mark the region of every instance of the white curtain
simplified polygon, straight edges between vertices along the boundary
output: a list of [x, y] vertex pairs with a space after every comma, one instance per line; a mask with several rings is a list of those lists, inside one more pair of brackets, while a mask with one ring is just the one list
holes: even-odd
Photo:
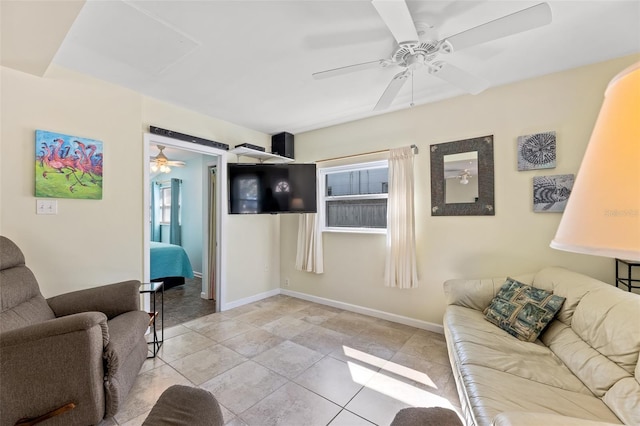
[[323, 257], [322, 236], [319, 230], [319, 225], [316, 213], [304, 213], [299, 215], [299, 224], [297, 246], [296, 262], [295, 266], [297, 270], [319, 274], [323, 273]]
[[418, 286], [415, 243], [414, 185], [414, 154], [411, 147], [403, 147], [389, 150], [389, 174], [387, 218], [387, 236], [385, 282], [385, 286], [400, 288], [414, 288]]

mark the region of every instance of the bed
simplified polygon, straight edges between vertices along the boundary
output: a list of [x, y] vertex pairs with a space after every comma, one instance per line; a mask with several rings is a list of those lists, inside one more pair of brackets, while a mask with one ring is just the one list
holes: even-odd
[[184, 284], [184, 278], [194, 278], [192, 266], [188, 257], [182, 246], [172, 244], [150, 241], [150, 277], [151, 281], [165, 281], [165, 289], [174, 286]]

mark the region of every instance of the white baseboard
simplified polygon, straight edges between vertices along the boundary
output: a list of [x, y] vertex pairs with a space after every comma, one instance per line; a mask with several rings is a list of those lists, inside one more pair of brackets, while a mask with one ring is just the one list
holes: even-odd
[[194, 276], [201, 279], [202, 277], [202, 273], [200, 272], [193, 271]]
[[231, 309], [251, 303], [270, 297], [275, 296], [281, 293], [281, 288], [276, 289], [254, 295], [249, 297], [226, 303], [221, 303], [221, 311], [225, 311]]
[[444, 335], [444, 329], [442, 325], [432, 323], [378, 310], [320, 297], [281, 288], [279, 293], [289, 296], [325, 305], [382, 319], [430, 331]]
[[225, 311], [274, 296], [281, 294], [345, 310], [386, 320], [418, 328], [441, 334], [444, 334], [444, 329], [442, 325], [431, 323], [429, 322], [387, 312], [334, 300], [311, 295], [281, 288], [277, 288], [272, 290], [234, 301], [226, 303], [221, 303], [221, 311]]

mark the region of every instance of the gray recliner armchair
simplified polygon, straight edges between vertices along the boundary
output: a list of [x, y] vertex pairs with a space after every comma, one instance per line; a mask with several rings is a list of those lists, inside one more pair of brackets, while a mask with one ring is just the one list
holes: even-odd
[[47, 425], [87, 425], [99, 423], [102, 419], [112, 417], [124, 402], [147, 355], [147, 344], [144, 336], [149, 324], [150, 315], [140, 310], [139, 281], [129, 281], [68, 293], [44, 300], [35, 277], [26, 265], [22, 251], [10, 240], [0, 235], [0, 425], [14, 425], [20, 420], [49, 418]]

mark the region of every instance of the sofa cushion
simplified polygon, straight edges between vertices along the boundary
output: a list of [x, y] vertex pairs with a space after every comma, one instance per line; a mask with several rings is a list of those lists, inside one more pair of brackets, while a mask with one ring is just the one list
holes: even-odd
[[447, 339], [447, 343], [453, 351], [453, 355], [456, 364], [481, 366], [505, 372], [512, 375], [569, 391], [591, 395], [589, 389], [576, 377], [550, 349], [539, 342], [532, 343], [515, 339], [505, 331], [484, 320], [482, 312], [457, 306], [449, 306], [445, 312], [444, 323]]
[[543, 413], [537, 413], [516, 411], [502, 413], [496, 416], [493, 421], [493, 426], [538, 426], [542, 425], [549, 426], [611, 426], [615, 424], [599, 421], [592, 421], [579, 418]]
[[585, 342], [614, 363], [626, 371], [629, 375], [633, 375], [637, 364], [640, 348], [640, 299], [638, 295], [627, 292], [609, 285], [604, 284], [599, 288], [588, 292], [581, 300], [574, 313], [571, 327]]
[[559, 321], [554, 321], [544, 333], [542, 340], [567, 367], [598, 397], [602, 397], [609, 388], [617, 381], [631, 375], [587, 343], [570, 327]]
[[557, 315], [557, 319], [570, 326], [575, 309], [585, 294], [594, 289], [602, 287], [604, 283], [596, 279], [573, 271], [558, 267], [549, 267], [543, 269], [536, 273], [531, 285], [535, 287], [547, 290], [566, 299]]
[[460, 365], [461, 375], [475, 417], [479, 425], [490, 425], [495, 416], [502, 412], [509, 411], [525, 411], [554, 414], [591, 420], [620, 424], [619, 420], [602, 400], [592, 395], [578, 393], [533, 381], [491, 368], [473, 365]]
[[535, 340], [542, 331], [551, 321], [561, 307], [565, 299], [545, 290], [526, 285], [511, 278], [507, 278], [505, 284], [501, 287], [496, 296], [484, 311], [486, 319], [521, 340], [531, 342]]
[[560, 415], [619, 424], [619, 420], [602, 400], [594, 396], [584, 384], [546, 347], [539, 341], [532, 343], [515, 339], [503, 330], [484, 320], [482, 312], [458, 306], [448, 306], [444, 316], [444, 325], [447, 344], [456, 381], [463, 390], [465, 411], [468, 424], [491, 425], [495, 415], [505, 411], [527, 411]]
[[607, 405], [625, 424], [632, 425], [640, 425], [640, 384], [637, 377], [628, 377], [618, 381], [613, 386], [604, 396], [603, 400]]

